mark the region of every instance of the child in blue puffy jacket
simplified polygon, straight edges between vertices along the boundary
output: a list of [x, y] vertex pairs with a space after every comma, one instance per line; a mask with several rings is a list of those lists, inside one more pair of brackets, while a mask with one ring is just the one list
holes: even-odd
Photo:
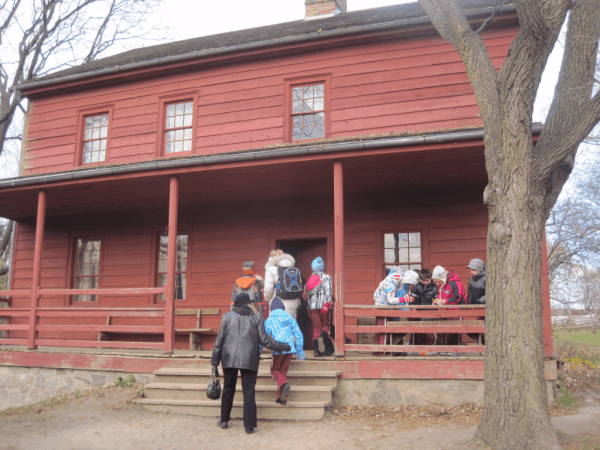
[[282, 301], [276, 296], [272, 301], [270, 307], [270, 314], [264, 324], [266, 332], [276, 339], [280, 342], [288, 344], [291, 348], [291, 352], [284, 352], [280, 354], [273, 352], [271, 369], [271, 373], [278, 385], [277, 398], [276, 403], [283, 405], [287, 404], [287, 400], [290, 390], [290, 386], [287, 382], [287, 375], [294, 353], [297, 353], [300, 360], [304, 360], [305, 356], [303, 348], [303, 336], [295, 319], [285, 311], [285, 307]]

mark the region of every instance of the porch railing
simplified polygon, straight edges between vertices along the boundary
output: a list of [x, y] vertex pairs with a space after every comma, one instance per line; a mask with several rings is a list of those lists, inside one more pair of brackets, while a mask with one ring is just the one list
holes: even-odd
[[[26, 338], [0, 338], [0, 344], [5, 345], [28, 346], [34, 348], [38, 346], [59, 347], [102, 348], [147, 349], [160, 349], [165, 347], [165, 342], [169, 337], [169, 333], [165, 333], [170, 319], [168, 312], [169, 304], [164, 306], [146, 307], [102, 307], [90, 306], [36, 307], [32, 315], [31, 308], [20, 308], [10, 307], [0, 309], [0, 318], [19, 318], [28, 319], [28, 323], [18, 324], [0, 324], [0, 330], [25, 332], [30, 335], [30, 331], [33, 326], [33, 343]], [[133, 334], [138, 333], [149, 333], [164, 334], [164, 339], [160, 342], [98, 341], [75, 339], [46, 339], [38, 337], [38, 332], [105, 332]], [[152, 288], [75, 289], [39, 289], [38, 296], [91, 295], [136, 295], [159, 294], [165, 293], [165, 287]], [[91, 319], [109, 317], [148, 318], [163, 319], [163, 325], [156, 326], [138, 325], [124, 325], [92, 324], [79, 325], [70, 323], [60, 324], [39, 324], [39, 318], [63, 318], [67, 319], [78, 318]], [[12, 290], [10, 291], [0, 291], [0, 301], [7, 301], [12, 304], [12, 298], [28, 298], [32, 295], [30, 290]]]
[[[343, 305], [344, 324], [343, 328], [345, 334], [373, 333], [378, 334], [403, 333], [428, 334], [432, 333], [447, 334], [472, 334], [483, 335], [485, 331], [484, 321], [485, 313], [485, 305], [418, 306], [383, 306], [361, 305]], [[336, 353], [341, 354], [345, 351], [368, 352], [415, 352], [428, 354], [433, 353], [485, 353], [485, 345], [408, 345], [344, 344], [342, 349]], [[417, 320], [389, 322], [385, 325], [347, 325], [347, 319], [384, 318], [408, 318]], [[417, 321], [418, 319], [430, 319], [426, 321]]]

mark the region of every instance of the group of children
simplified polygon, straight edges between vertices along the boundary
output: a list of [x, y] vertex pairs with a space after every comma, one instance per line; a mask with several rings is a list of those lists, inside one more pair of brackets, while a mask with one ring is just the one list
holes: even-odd
[[[445, 269], [441, 266], [436, 266], [432, 272], [426, 268], [418, 270], [409, 270], [403, 274], [399, 268], [390, 272], [380, 284], [374, 294], [375, 305], [439, 305], [486, 304], [486, 268], [482, 259], [474, 258], [466, 267], [470, 269], [471, 275], [466, 292], [459, 277], [454, 271]], [[437, 336], [433, 336], [433, 342], [428, 342], [430, 337], [426, 335], [412, 335], [410, 344], [416, 345], [423, 344], [436, 344]], [[375, 335], [375, 344], [387, 344], [388, 334]], [[392, 345], [404, 338], [404, 335], [395, 335], [390, 337]], [[400, 320], [400, 318], [387, 319], [383, 318], [376, 319], [378, 325], [384, 325], [387, 320]]]
[[330, 325], [330, 313], [332, 301], [332, 281], [330, 276], [325, 273], [325, 263], [321, 257], [314, 258], [311, 265], [312, 273], [305, 284], [296, 266], [294, 257], [279, 250], [273, 250], [265, 267], [265, 279], [254, 273], [254, 262], [250, 261], [243, 264], [244, 275], [235, 281], [232, 296], [232, 305], [236, 297], [242, 293], [247, 293], [251, 299], [251, 308], [260, 316], [264, 318], [264, 310], [268, 311], [269, 315], [264, 321], [265, 330], [276, 340], [288, 344], [291, 350], [283, 353], [273, 352], [271, 373], [278, 386], [276, 403], [286, 405], [291, 386], [287, 383], [287, 374], [294, 355], [302, 361], [306, 358], [304, 351], [304, 338], [297, 321], [298, 310], [306, 292], [308, 314], [313, 326], [313, 337], [314, 355], [318, 357], [332, 355], [334, 351], [333, 343], [329, 337]]

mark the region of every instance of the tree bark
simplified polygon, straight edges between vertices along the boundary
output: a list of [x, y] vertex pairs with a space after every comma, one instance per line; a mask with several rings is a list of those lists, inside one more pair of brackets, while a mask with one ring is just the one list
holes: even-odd
[[[419, 0], [438, 31], [461, 55], [475, 93], [483, 122], [486, 165], [489, 181], [483, 195], [489, 212], [487, 244], [487, 287], [484, 413], [476, 437], [495, 449], [511, 449], [544, 450], [561, 448], [551, 425], [546, 386], [543, 332], [542, 270], [542, 243], [544, 226], [550, 211], [571, 171], [577, 146], [600, 119], [597, 96], [591, 98], [593, 77], [590, 66], [595, 65], [600, 29], [600, 3], [596, 0], [552, 0], [513, 0], [519, 17], [520, 30], [499, 73], [494, 70], [482, 40], [471, 27], [455, 0]], [[532, 143], [532, 120], [533, 106], [544, 68], [569, 9], [571, 13], [563, 68], [547, 124], [537, 144]]]

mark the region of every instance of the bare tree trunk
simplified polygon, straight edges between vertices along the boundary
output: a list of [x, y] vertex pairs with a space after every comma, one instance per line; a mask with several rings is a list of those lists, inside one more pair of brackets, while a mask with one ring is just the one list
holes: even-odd
[[[503, 189], [503, 195], [495, 197], [493, 204], [489, 204], [489, 222], [487, 246], [488, 277], [487, 282], [488, 302], [486, 306], [486, 336], [484, 412], [476, 437], [498, 449], [561, 449], [551, 425], [547, 398], [543, 336], [543, 312], [541, 275], [543, 230], [545, 221], [543, 189], [530, 181], [530, 169], [527, 164], [516, 164], [512, 171], [490, 173], [490, 187]], [[522, 148], [532, 144], [529, 136], [516, 137], [506, 133], [498, 145], [511, 150], [512, 156], [529, 154]]]

